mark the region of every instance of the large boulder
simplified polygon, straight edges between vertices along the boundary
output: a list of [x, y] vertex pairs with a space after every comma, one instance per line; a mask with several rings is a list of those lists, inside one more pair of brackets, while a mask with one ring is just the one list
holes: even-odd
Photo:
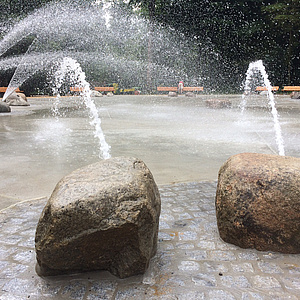
[[300, 92], [292, 92], [291, 94], [291, 98], [294, 99], [300, 99]]
[[148, 266], [150, 258], [156, 253], [160, 210], [161, 204], [157, 186], [150, 171], [143, 162], [137, 159], [120, 157], [102, 161], [77, 170], [63, 178], [57, 185], [44, 209], [37, 226], [35, 241], [37, 260], [37, 273], [43, 276], [94, 270], [107, 270], [121, 278], [144, 273]]
[[244, 153], [233, 156], [226, 161], [224, 165], [220, 168], [216, 196], [216, 209], [217, 221], [220, 237], [226, 242], [234, 244], [243, 248], [253, 248], [263, 251], [275, 251], [285, 253], [300, 253], [300, 158], [250, 153]]
[[103, 94], [102, 93], [98, 91], [92, 90], [91, 93], [91, 97], [103, 97]]
[[26, 95], [22, 93], [18, 93], [14, 92], [4, 100], [10, 106], [30, 106], [30, 105], [27, 101]]
[[175, 92], [170, 91], [168, 94], [169, 97], [178, 97], [178, 94]]
[[192, 92], [188, 92], [184, 95], [187, 97], [196, 97], [196, 94]]
[[9, 105], [2, 101], [0, 101], [0, 113], [4, 113], [11, 112], [11, 109]]

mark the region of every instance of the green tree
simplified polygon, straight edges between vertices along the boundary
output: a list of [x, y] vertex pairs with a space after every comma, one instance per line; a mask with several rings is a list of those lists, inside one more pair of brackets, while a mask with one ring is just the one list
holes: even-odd
[[[286, 59], [285, 65], [287, 65], [288, 71], [288, 84], [291, 84], [292, 80], [292, 74], [293, 68], [296, 73], [300, 66], [299, 62], [300, 56], [299, 58], [300, 47], [299, 49], [300, 29], [300, 4], [299, 0], [291, 0], [285, 1], [281, 0], [271, 5], [269, 5], [263, 8], [263, 11], [267, 14], [268, 18], [272, 21], [274, 28], [278, 30], [279, 38], [283, 41], [287, 41], [287, 50], [285, 55]], [[285, 47], [284, 43], [282, 47]]]

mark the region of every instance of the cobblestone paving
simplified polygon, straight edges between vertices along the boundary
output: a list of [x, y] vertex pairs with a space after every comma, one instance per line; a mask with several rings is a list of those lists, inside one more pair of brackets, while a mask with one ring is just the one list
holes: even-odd
[[241, 249], [235, 246], [225, 243], [219, 238], [217, 230], [214, 203], [216, 183], [201, 182], [161, 186], [162, 210], [160, 222], [159, 243], [157, 255], [153, 259], [146, 274], [121, 280], [114, 277], [107, 272], [96, 272], [56, 277], [42, 278], [35, 273], [35, 262], [34, 237], [36, 225], [46, 199], [24, 202], [9, 208], [0, 213], [0, 300], [29, 299], [119, 299], [225, 299], [300, 299], [300, 255], [286, 255], [275, 253]]

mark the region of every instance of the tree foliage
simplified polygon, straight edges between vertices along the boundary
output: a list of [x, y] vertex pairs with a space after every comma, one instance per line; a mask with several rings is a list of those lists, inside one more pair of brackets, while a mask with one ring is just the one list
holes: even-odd
[[[103, 5], [108, 1], [123, 11], [130, 11], [136, 14], [141, 14], [150, 20], [149, 33], [141, 31], [140, 36], [135, 32], [134, 39], [117, 37], [107, 38], [111, 43], [102, 42], [101, 47], [112, 48], [108, 51], [121, 60], [126, 54], [127, 60], [133, 61], [151, 61], [155, 64], [175, 67], [182, 70], [184, 74], [191, 73], [203, 78], [205, 86], [220, 86], [220, 90], [238, 88], [237, 82], [241, 82], [249, 63], [258, 59], [262, 59], [267, 68], [272, 84], [277, 85], [291, 84], [300, 85], [300, 0], [271, 0], [267, 1], [249, 0], [230, 0], [222, 1], [204, 0], [200, 1], [190, 0], [102, 0]], [[7, 20], [20, 20], [32, 11], [50, 2], [50, 0], [0, 0], [0, 6], [2, 14], [0, 18], [0, 36], [4, 34]], [[165, 40], [159, 38], [159, 29], [168, 28], [174, 33], [173, 37], [176, 41], [172, 42], [177, 48], [178, 57], [168, 55], [168, 49]], [[96, 82], [99, 78], [107, 82], [115, 79], [112, 70], [108, 76], [108, 70], [100, 69], [95, 64], [88, 67], [92, 70], [92, 80]], [[7, 56], [21, 54], [30, 42], [30, 37], [21, 41], [6, 54]], [[73, 0], [72, 5], [76, 6], [93, 4], [96, 0]], [[112, 22], [112, 29], [124, 26], [118, 19], [119, 11]], [[66, 45], [54, 39], [49, 45], [55, 46], [59, 49], [63, 49]], [[72, 0], [56, 0], [55, 2], [70, 1]], [[158, 54], [165, 51], [165, 57]], [[155, 37], [152, 41], [151, 47], [151, 36]], [[143, 81], [147, 80], [139, 75]], [[102, 35], [106, 34], [101, 30]]]
[[[185, 0], [154, 0], [155, 4], [153, 11], [154, 17], [157, 22], [169, 25], [177, 30], [197, 39], [200, 50], [202, 41], [211, 42], [212, 48], [223, 58], [223, 63], [228, 65], [228, 73], [239, 73], [246, 69], [249, 62], [256, 59], [263, 59], [271, 71], [271, 79], [275, 84], [294, 83], [300, 82], [299, 59], [299, 27], [300, 19], [299, 10], [300, 4], [299, 0], [279, 1], [260, 1], [256, 0], [248, 1], [241, 0], [221, 1], [215, 1], [207, 0], [203, 1]], [[130, 0], [129, 5], [139, 7], [144, 15], [148, 14], [150, 0]]]

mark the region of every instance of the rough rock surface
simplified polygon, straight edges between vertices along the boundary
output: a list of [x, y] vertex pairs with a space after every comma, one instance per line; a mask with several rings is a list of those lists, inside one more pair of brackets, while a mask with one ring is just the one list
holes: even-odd
[[220, 169], [219, 173], [217, 190], [216, 195], [216, 207], [217, 221], [220, 237], [226, 242], [234, 244], [243, 248], [253, 248], [264, 251], [275, 251], [285, 253], [300, 253], [300, 158], [250, 153], [243, 153], [230, 157]]
[[196, 97], [196, 94], [192, 92], [188, 92], [184, 95], [187, 97]]
[[25, 94], [21, 93], [19, 93], [13, 92], [10, 96], [5, 99], [5, 102], [10, 106], [30, 106], [30, 105], [27, 101]]
[[0, 101], [0, 113], [4, 113], [11, 112], [11, 107], [10, 109], [9, 105], [2, 101]]
[[170, 97], [178, 97], [178, 94], [175, 92], [169, 92], [168, 95]]
[[91, 97], [103, 97], [103, 94], [101, 92], [93, 90], [92, 92], [91, 90]]
[[230, 108], [231, 106], [231, 102], [230, 100], [222, 99], [209, 99], [205, 101], [207, 107], [215, 109], [226, 108]]
[[300, 99], [300, 92], [292, 92], [291, 97], [293, 99]]
[[150, 259], [156, 252], [160, 210], [161, 205], [159, 193], [151, 172], [142, 161], [132, 158], [119, 157], [102, 161], [77, 170], [66, 176], [58, 183], [42, 213], [36, 231], [35, 243], [37, 258], [37, 271], [39, 275], [51, 275], [96, 270], [107, 270], [118, 277], [122, 278], [146, 272]]

